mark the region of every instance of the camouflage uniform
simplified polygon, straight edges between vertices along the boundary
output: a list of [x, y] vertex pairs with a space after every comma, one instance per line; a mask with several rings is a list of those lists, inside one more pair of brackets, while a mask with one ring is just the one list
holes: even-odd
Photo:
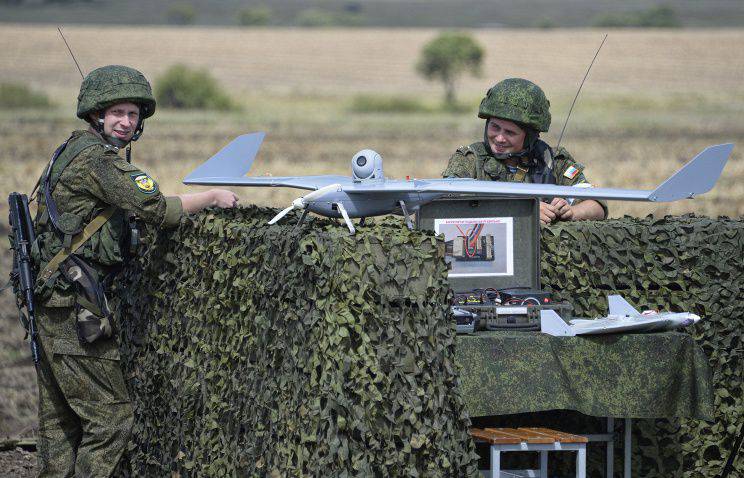
[[[527, 80], [516, 78], [510, 78], [498, 83], [491, 88], [481, 102], [478, 116], [487, 120], [494, 117], [513, 121], [525, 129], [527, 133], [527, 140], [531, 145], [530, 154], [519, 159], [519, 167], [510, 169], [506, 164], [506, 159], [491, 153], [486, 140], [461, 147], [450, 157], [446, 170], [442, 173], [443, 177], [471, 178], [481, 180], [486, 180], [551, 184], [571, 186], [590, 183], [584, 174], [584, 166], [576, 162], [567, 150], [561, 147], [555, 150], [538, 138], [539, 133], [548, 131], [551, 120], [549, 109], [550, 104], [543, 92], [538, 86]], [[606, 202], [597, 201], [603, 209], [606, 218], [608, 211]], [[573, 204], [579, 203], [581, 199], [576, 199]]]
[[[39, 476], [111, 476], [127, 445], [133, 421], [133, 411], [119, 362], [119, 351], [115, 336], [88, 344], [79, 340], [76, 325], [76, 290], [57, 270], [46, 282], [37, 281], [34, 293], [38, 306], [36, 312], [42, 355], [37, 369], [39, 392]], [[176, 224], [183, 212], [180, 199], [163, 197], [156, 184], [143, 171], [118, 156], [118, 148], [109, 144], [99, 135], [89, 131], [75, 131], [54, 165], [68, 163], [66, 167], [51, 170], [52, 197], [59, 209], [59, 223], [63, 233], [77, 230], [111, 205], [117, 206], [113, 216], [75, 253], [94, 269], [100, 280], [116, 270], [125, 259], [128, 247], [127, 211], [134, 213], [144, 222], [158, 226]], [[43, 194], [39, 194], [39, 206], [35, 223], [37, 238], [32, 251], [35, 265], [43, 266], [63, 247], [64, 239], [52, 227]]]

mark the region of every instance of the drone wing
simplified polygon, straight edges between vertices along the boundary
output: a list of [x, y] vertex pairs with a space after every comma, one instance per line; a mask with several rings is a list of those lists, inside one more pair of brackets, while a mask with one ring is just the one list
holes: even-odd
[[352, 183], [352, 180], [348, 176], [326, 175], [319, 175], [315, 176], [276, 176], [254, 177], [243, 176], [241, 177], [212, 177], [188, 178], [184, 179], [184, 184], [197, 185], [237, 186], [254, 187], [286, 187], [310, 190], [316, 190], [330, 185], [337, 184], [343, 187]]
[[723, 144], [708, 147], [670, 177], [654, 190], [621, 189], [611, 188], [590, 188], [528, 183], [511, 183], [496, 181], [482, 181], [470, 179], [431, 179], [407, 181], [386, 181], [384, 186], [373, 183], [367, 184], [355, 184], [352, 189], [343, 189], [349, 193], [383, 193], [400, 192], [472, 194], [514, 197], [561, 197], [640, 201], [664, 202], [693, 197], [706, 192], [712, 188], [720, 175], [733, 149], [733, 144]]
[[183, 182], [190, 185], [248, 186], [259, 187], [288, 187], [302, 189], [315, 190], [333, 184], [347, 185], [352, 182], [349, 177], [332, 175], [307, 176], [261, 177], [249, 177], [245, 176], [249, 171], [266, 133], [259, 132], [239, 136], [204, 163], [187, 175]]

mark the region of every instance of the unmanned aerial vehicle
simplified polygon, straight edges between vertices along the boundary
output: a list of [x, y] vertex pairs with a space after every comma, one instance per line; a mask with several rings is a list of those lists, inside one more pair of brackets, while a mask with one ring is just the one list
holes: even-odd
[[588, 335], [628, 332], [652, 332], [672, 330], [692, 325], [701, 319], [698, 315], [686, 312], [665, 312], [649, 311], [639, 312], [619, 295], [608, 295], [608, 316], [595, 319], [572, 319], [568, 325], [554, 310], [541, 310], [541, 332], [555, 336], [565, 336]]
[[268, 224], [274, 224], [293, 209], [303, 209], [301, 223], [308, 211], [331, 218], [343, 218], [351, 233], [356, 232], [350, 218], [365, 218], [393, 213], [404, 215], [409, 228], [413, 227], [410, 214], [417, 211], [420, 206], [444, 197], [484, 196], [503, 197], [529, 197], [534, 198], [557, 197], [637, 201], [666, 202], [693, 197], [711, 190], [723, 170], [734, 144], [722, 144], [708, 147], [656, 188], [652, 190], [593, 188], [526, 183], [513, 183], [467, 179], [413, 179], [397, 180], [384, 178], [382, 157], [373, 150], [365, 149], [354, 155], [351, 162], [352, 176], [331, 175], [247, 177], [265, 134], [260, 132], [239, 136], [186, 177], [183, 184], [194, 185], [246, 186], [253, 187], [288, 187], [312, 191], [294, 200], [291, 205], [277, 214]]

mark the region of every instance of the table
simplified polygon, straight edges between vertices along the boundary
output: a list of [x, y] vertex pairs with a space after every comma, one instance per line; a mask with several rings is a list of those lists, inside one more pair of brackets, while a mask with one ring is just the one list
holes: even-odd
[[[470, 417], [478, 417], [555, 410], [574, 410], [589, 416], [607, 417], [608, 434], [590, 436], [597, 440], [608, 441], [614, 425], [612, 416], [625, 418], [625, 464], [627, 477], [630, 461], [630, 418], [692, 418], [712, 420], [713, 406], [711, 371], [706, 356], [689, 335], [677, 332], [645, 334], [620, 334], [574, 337], [554, 337], [536, 332], [499, 331], [457, 336], [456, 361], [460, 369], [460, 389]], [[613, 454], [608, 446], [608, 463]]]

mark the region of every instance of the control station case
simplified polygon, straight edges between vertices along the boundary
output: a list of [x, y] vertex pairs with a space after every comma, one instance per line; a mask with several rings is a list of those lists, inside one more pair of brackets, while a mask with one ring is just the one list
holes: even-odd
[[529, 290], [540, 290], [540, 246], [539, 204], [537, 199], [489, 198], [474, 198], [464, 199], [444, 199], [422, 205], [416, 216], [418, 229], [432, 230], [445, 236], [446, 260], [450, 267], [449, 278], [452, 289], [457, 292], [478, 289], [502, 289], [523, 288]]

